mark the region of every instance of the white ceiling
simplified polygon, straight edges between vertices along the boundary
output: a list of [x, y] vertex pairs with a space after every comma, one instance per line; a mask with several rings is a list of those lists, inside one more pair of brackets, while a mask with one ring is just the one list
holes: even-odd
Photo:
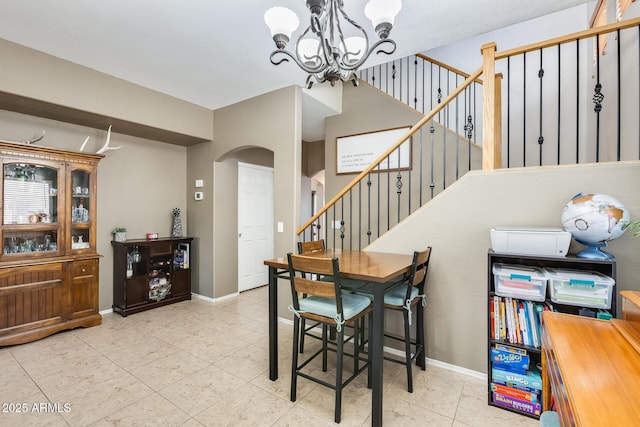
[[[304, 84], [306, 77], [292, 62], [273, 66], [268, 57], [275, 47], [263, 19], [264, 10], [275, 5], [288, 7], [300, 15], [301, 27], [306, 25], [309, 16], [303, 0], [57, 0], [0, 1], [0, 37], [211, 109], [215, 109], [294, 84]], [[467, 0], [405, 0], [390, 37], [397, 42], [397, 50], [393, 57], [402, 57], [553, 12], [589, 2], [593, 0], [495, 0], [489, 1]], [[362, 12], [367, 0], [344, 0], [346, 11], [367, 30], [372, 26]], [[390, 57], [373, 55], [367, 66], [388, 61]]]

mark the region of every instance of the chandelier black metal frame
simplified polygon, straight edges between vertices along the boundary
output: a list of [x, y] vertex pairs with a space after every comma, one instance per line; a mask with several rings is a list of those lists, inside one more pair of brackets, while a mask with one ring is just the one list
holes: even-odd
[[[275, 65], [292, 60], [309, 75], [305, 86], [311, 88], [315, 80], [319, 83], [330, 82], [332, 86], [338, 81], [350, 81], [357, 87], [358, 80], [355, 73], [366, 61], [374, 51], [378, 54], [383, 53], [389, 55], [396, 51], [396, 42], [388, 38], [395, 18], [401, 7], [401, 0], [370, 0], [365, 7], [365, 14], [371, 21], [380, 40], [370, 45], [369, 36], [363, 27], [350, 18], [344, 10], [343, 0], [305, 0], [311, 14], [310, 24], [297, 39], [294, 52], [285, 50], [292, 34], [299, 25], [298, 16], [290, 10], [282, 7], [271, 8], [265, 14], [265, 21], [270, 28], [276, 48], [270, 55], [271, 62]], [[350, 33], [355, 35], [347, 38]]]

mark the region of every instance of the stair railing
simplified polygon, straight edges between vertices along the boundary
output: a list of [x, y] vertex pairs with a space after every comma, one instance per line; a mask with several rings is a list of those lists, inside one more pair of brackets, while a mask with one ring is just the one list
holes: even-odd
[[[455, 138], [452, 134], [448, 141], [448, 146], [435, 146], [429, 136], [436, 132], [452, 132], [442, 127], [433, 126], [433, 119], [448, 106], [464, 97], [468, 88], [476, 82], [482, 71], [481, 67], [467, 78], [370, 165], [360, 173], [311, 218], [296, 231], [301, 241], [324, 238], [327, 248], [360, 249], [366, 246], [382, 234], [401, 221], [436, 194], [436, 173], [442, 173], [439, 191], [443, 190], [448, 180], [455, 181], [460, 171], [452, 172], [445, 167], [446, 161], [440, 164], [433, 161], [436, 155], [445, 156], [447, 151], [453, 152], [458, 159], [463, 159], [468, 165], [468, 169], [480, 167], [481, 157], [480, 148], [471, 142]], [[413, 138], [414, 163], [409, 170], [395, 169], [383, 169], [382, 164], [390, 160], [392, 156], [400, 156], [398, 148], [410, 138]]]
[[[467, 78], [469, 74], [423, 54], [416, 54], [364, 69], [358, 72], [360, 80], [391, 96], [421, 113], [425, 114], [432, 110], [447, 96]], [[457, 102], [462, 102], [463, 107], [457, 108], [450, 104], [433, 117], [433, 120], [455, 132], [464, 133], [470, 141], [477, 144], [482, 142], [477, 137], [482, 134], [482, 125], [478, 118], [481, 114], [482, 100], [482, 80], [477, 79], [465, 91], [465, 96]]]
[[[502, 153], [503, 160], [496, 159], [496, 167], [521, 167], [631, 160], [640, 160], [640, 18], [635, 18], [496, 53], [495, 44], [483, 46], [485, 86], [483, 109], [486, 116], [490, 107], [501, 103], [504, 107], [502, 118], [504, 128], [495, 127], [495, 138], [491, 141], [484, 140], [483, 144], [497, 144], [484, 152]], [[503, 76], [502, 83], [507, 88], [502, 95], [500, 85], [489, 91], [486, 79], [488, 67]], [[485, 116], [485, 130], [489, 127]]]
[[[324, 238], [328, 248], [361, 249], [408, 216], [468, 170], [477, 169], [491, 170], [503, 167], [520, 167], [640, 159], [640, 17], [497, 53], [493, 43], [482, 46], [483, 66], [470, 75], [373, 163], [358, 175], [317, 213], [296, 231], [301, 241], [313, 239], [311, 229], [317, 230], [316, 238]], [[439, 153], [432, 134], [439, 132], [456, 138], [456, 132], [439, 125], [434, 119], [446, 108], [451, 108], [481, 75], [485, 76], [482, 85], [482, 148], [471, 139], [465, 141], [466, 150], [459, 150], [457, 139], [455, 146], [456, 159], [453, 163], [447, 155], [451, 150], [445, 137]], [[408, 171], [383, 169], [381, 165], [410, 137], [419, 145], [418, 165]], [[466, 155], [467, 169], [459, 171], [458, 156]], [[585, 96], [588, 78], [593, 79], [593, 93]], [[602, 44], [608, 34], [607, 43], [608, 55], [602, 56]], [[443, 162], [433, 162], [436, 154], [442, 158]], [[455, 164], [455, 171], [450, 171], [449, 164]], [[534, 72], [527, 68], [534, 62]], [[533, 76], [535, 84], [526, 81]]]

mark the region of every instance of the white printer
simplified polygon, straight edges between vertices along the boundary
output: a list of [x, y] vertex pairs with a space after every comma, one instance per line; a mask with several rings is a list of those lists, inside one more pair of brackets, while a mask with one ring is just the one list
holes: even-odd
[[491, 245], [494, 252], [503, 253], [562, 257], [567, 255], [571, 239], [571, 234], [559, 228], [537, 228], [533, 227], [521, 228], [498, 227], [491, 229]]

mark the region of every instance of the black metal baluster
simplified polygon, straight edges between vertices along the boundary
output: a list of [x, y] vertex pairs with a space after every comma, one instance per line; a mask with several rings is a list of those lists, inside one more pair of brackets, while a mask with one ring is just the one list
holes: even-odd
[[341, 207], [340, 228], [341, 248], [343, 251], [344, 249], [345, 227], [344, 214], [344, 213], [344, 196], [340, 198]]
[[397, 218], [398, 223], [400, 222], [401, 208], [401, 202], [402, 186], [403, 186], [401, 173], [400, 166], [400, 149], [398, 149], [398, 163], [396, 182], [395, 187], [396, 185], [397, 201], [397, 214], [398, 220]]
[[600, 62], [599, 58], [600, 54], [600, 43], [599, 34], [596, 34], [596, 84], [594, 90], [594, 94], [592, 99], [595, 105], [594, 110], [596, 114], [596, 162], [599, 162], [600, 130], [600, 113], [602, 109], [602, 103], [604, 96], [601, 91], [602, 87], [600, 80]]
[[[471, 146], [473, 134], [473, 124], [471, 112], [472, 104], [472, 94], [475, 89], [475, 83], [473, 83], [472, 86], [465, 88], [464, 93], [464, 106], [465, 112], [466, 122], [464, 126], [465, 134], [468, 140], [468, 170], [471, 170], [471, 154], [472, 156]], [[467, 102], [467, 94], [469, 95]]]
[[368, 203], [367, 210], [368, 223], [367, 228], [367, 244], [368, 246], [371, 242], [371, 237], [372, 233], [371, 226], [371, 187], [372, 183], [371, 178], [371, 173], [368, 173], [367, 178]]
[[349, 191], [349, 220], [350, 218], [349, 225], [349, 250], [353, 250], [353, 235], [354, 229], [353, 224], [353, 209], [352, 196], [352, 192], [353, 188], [352, 187]]
[[[459, 133], [459, 94], [455, 100], [455, 118], [456, 152], [455, 178], [457, 180], [459, 177], [459, 152], [460, 148]], [[454, 73], [455, 82], [455, 86], [458, 87], [458, 75]]]
[[336, 204], [332, 205], [333, 217], [331, 224], [331, 228], [333, 231], [333, 247], [335, 248], [337, 247], [336, 230], [335, 224], [336, 222]]
[[419, 150], [420, 154], [419, 161], [419, 177], [418, 175], [419, 183], [419, 202], [418, 206], [421, 207], [423, 203], [423, 179], [422, 181], [423, 173], [423, 132], [424, 126], [420, 128], [420, 146]]
[[386, 160], [386, 164], [387, 186], [386, 184], [387, 190], [387, 203], [386, 201], [387, 209], [387, 232], [390, 228], [390, 186], [391, 188], [390, 179], [390, 167], [391, 161], [390, 163], [391, 158], [389, 157], [392, 155], [388, 155]]
[[523, 54], [523, 162], [522, 166], [526, 168], [526, 116], [527, 118], [526, 111], [526, 85], [526, 51]]
[[510, 96], [511, 92], [510, 91], [511, 82], [510, 73], [510, 61], [511, 57], [509, 56], [507, 59], [507, 119], [507, 156], [506, 154], [507, 168], [511, 167], [510, 166], [510, 146], [511, 148], [510, 139], [510, 122], [511, 124], [510, 103], [511, 98]]
[[430, 182], [429, 186], [431, 190], [431, 199], [433, 199], [434, 195], [435, 182], [434, 181], [434, 137], [435, 128], [433, 124], [433, 119], [431, 119], [430, 132]]
[[579, 146], [580, 112], [580, 84], [579, 80], [580, 74], [580, 61], [579, 38], [576, 41], [576, 96], [576, 158], [576, 164], [579, 164]]
[[[448, 115], [448, 111], [449, 103], [442, 111], [443, 118], [440, 121], [442, 133], [443, 160], [443, 189], [447, 188], [446, 187], [446, 175], [447, 165], [446, 161], [447, 153], [447, 145], [446, 147], [447, 139]], [[442, 93], [443, 92], [439, 91], [439, 96], [438, 103], [440, 104], [442, 100]], [[447, 86], [448, 84], [448, 77], [447, 79]]]
[[[380, 236], [380, 210], [381, 202], [380, 204], [381, 196], [381, 173], [380, 164], [378, 164], [377, 169], [377, 191], [378, 195], [377, 202], [378, 200], [377, 207], [377, 236], [376, 238]], [[387, 205], [388, 207], [388, 202]]]
[[361, 179], [358, 183], [358, 250], [362, 250], [362, 181]]
[[418, 82], [417, 78], [418, 72], [418, 61], [417, 56], [414, 56], [414, 109], [418, 110], [417, 106], [418, 98], [417, 100]]
[[542, 154], [543, 152], [542, 147], [544, 142], [544, 138], [542, 134], [543, 122], [543, 79], [544, 75], [543, 62], [543, 53], [542, 49], [539, 50], [540, 56], [540, 64], [538, 73], [539, 83], [539, 135], [538, 139], [539, 149], [539, 166], [542, 166]]
[[558, 119], [557, 128], [557, 165], [561, 164], [560, 163], [560, 158], [561, 136], [561, 45], [559, 42], [558, 47], [558, 68], [557, 72], [558, 76], [558, 86], [557, 109], [557, 121]]
[[617, 85], [617, 89], [618, 93], [617, 100], [617, 161], [621, 161], [621, 57], [620, 34], [620, 29], [617, 29], [617, 78], [618, 76]]

